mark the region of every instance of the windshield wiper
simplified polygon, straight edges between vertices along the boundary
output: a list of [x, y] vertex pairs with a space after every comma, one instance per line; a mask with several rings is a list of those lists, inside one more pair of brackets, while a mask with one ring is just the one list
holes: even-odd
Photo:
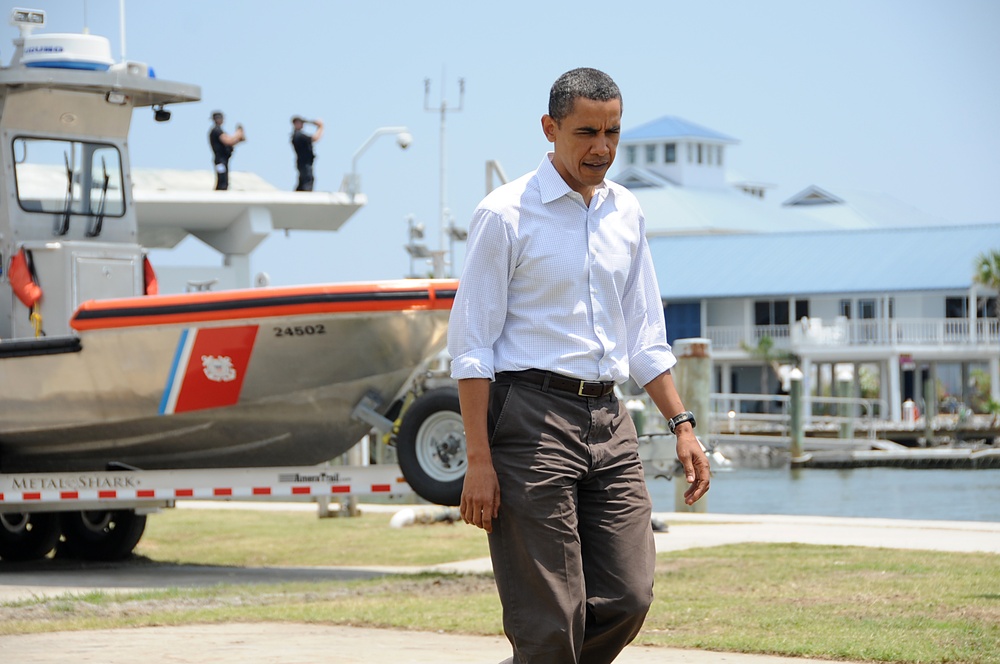
[[66, 197], [63, 212], [56, 219], [53, 231], [55, 235], [60, 236], [64, 235], [69, 231], [70, 215], [72, 200], [73, 174], [69, 161], [68, 153], [64, 152], [68, 182]]
[[88, 229], [86, 233], [87, 237], [95, 237], [100, 235], [102, 229], [105, 213], [105, 209], [110, 176], [109, 176], [105, 160], [102, 156], [103, 180], [100, 202], [99, 203], [96, 219]]

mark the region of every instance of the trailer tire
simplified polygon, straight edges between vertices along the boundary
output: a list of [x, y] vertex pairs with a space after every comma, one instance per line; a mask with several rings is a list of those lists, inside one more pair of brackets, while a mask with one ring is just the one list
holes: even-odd
[[59, 536], [59, 522], [57, 513], [2, 513], [0, 517], [0, 559], [10, 562], [36, 560], [43, 558], [56, 547]]
[[445, 387], [428, 391], [416, 399], [405, 412], [396, 439], [397, 455], [402, 473], [410, 487], [422, 498], [433, 503], [448, 506], [459, 506], [467, 465], [464, 429], [461, 416], [457, 388]]
[[146, 516], [137, 514], [131, 510], [66, 512], [61, 514], [60, 518], [63, 540], [60, 544], [58, 554], [69, 557], [97, 561], [114, 561], [123, 559], [129, 556], [143, 534], [146, 522]]

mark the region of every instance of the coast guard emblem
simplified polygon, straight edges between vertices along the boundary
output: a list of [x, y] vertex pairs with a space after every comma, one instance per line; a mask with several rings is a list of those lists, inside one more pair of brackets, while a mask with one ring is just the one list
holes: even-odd
[[210, 380], [216, 382], [230, 382], [236, 378], [236, 371], [230, 357], [224, 356], [203, 355], [201, 358], [205, 376]]
[[243, 383], [246, 378], [258, 328], [255, 324], [231, 327], [198, 329], [189, 327], [181, 332], [172, 368], [161, 401], [159, 414], [169, 414], [232, 406], [239, 403]]

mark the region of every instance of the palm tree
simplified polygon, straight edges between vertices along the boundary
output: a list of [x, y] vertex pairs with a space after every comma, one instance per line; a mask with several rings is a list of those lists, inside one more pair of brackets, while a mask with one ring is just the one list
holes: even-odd
[[762, 368], [760, 380], [760, 393], [764, 395], [769, 394], [769, 378], [772, 373], [780, 381], [780, 370], [781, 364], [795, 361], [795, 356], [786, 351], [774, 349], [774, 339], [767, 334], [758, 339], [757, 347], [751, 346], [744, 341], [740, 343], [743, 350], [762, 363]]
[[[1000, 292], [1000, 250], [990, 250], [977, 256], [974, 263], [974, 281], [990, 289]], [[995, 422], [1000, 421], [1000, 402], [990, 398], [986, 405], [986, 412], [993, 414]], [[995, 313], [1000, 324], [1000, 306], [998, 304]]]
[[990, 250], [979, 255], [975, 260], [975, 264], [974, 281], [994, 290], [1000, 291], [1000, 250]]

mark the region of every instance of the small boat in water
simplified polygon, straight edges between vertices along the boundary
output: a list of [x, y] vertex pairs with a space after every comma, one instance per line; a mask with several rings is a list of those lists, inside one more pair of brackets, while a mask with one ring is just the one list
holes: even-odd
[[[133, 108], [152, 107], [160, 120], [166, 105], [199, 100], [198, 87], [157, 79], [142, 63], [112, 63], [105, 39], [89, 35], [35, 35], [23, 30], [9, 67], [0, 68], [0, 156], [4, 194], [0, 209], [0, 472], [96, 471], [117, 468], [152, 469], [241, 467], [316, 464], [336, 457], [351, 448], [401, 396], [420, 367], [444, 346], [448, 314], [457, 284], [454, 280], [408, 280], [294, 287], [270, 287], [160, 295], [140, 236], [127, 143]], [[359, 207], [354, 197], [331, 214], [348, 215]], [[318, 195], [298, 194], [314, 215]], [[223, 204], [231, 192], [213, 192]]]

